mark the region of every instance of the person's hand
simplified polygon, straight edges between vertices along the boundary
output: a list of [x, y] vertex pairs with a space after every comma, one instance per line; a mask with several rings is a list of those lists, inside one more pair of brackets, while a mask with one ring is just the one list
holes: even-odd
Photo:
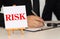
[[31, 15], [29, 16], [27, 16], [28, 26], [30, 28], [36, 28], [41, 27], [45, 24], [42, 23], [44, 23], [43, 19], [37, 16]]

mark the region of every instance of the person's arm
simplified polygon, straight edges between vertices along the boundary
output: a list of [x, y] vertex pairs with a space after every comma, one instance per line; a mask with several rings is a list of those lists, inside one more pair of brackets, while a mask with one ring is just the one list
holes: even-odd
[[43, 19], [37, 16], [35, 16], [31, 10], [32, 10], [31, 1], [32, 0], [27, 0], [26, 9], [27, 7], [27, 13], [28, 17], [27, 15], [28, 27], [31, 28], [36, 28], [44, 26], [43, 25], [42, 21], [43, 23]]
[[[4, 20], [4, 16], [3, 13], [0, 12], [0, 27], [6, 28], [5, 27]], [[0, 10], [1, 12], [1, 8], [3, 4], [3, 2], [4, 1], [0, 0]]]
[[42, 18], [46, 21], [51, 21], [52, 19], [52, 13], [54, 9], [56, 0], [46, 0], [46, 2], [44, 8], [42, 15]]
[[27, 16], [32, 15], [33, 15], [31, 11], [32, 9], [31, 0], [26, 0], [26, 8]]
[[57, 20], [60, 20], [60, 0], [56, 0], [56, 2], [54, 8], [54, 15], [56, 16]]
[[1, 12], [2, 3], [3, 5], [2, 1], [3, 0], [0, 0], [0, 10]]

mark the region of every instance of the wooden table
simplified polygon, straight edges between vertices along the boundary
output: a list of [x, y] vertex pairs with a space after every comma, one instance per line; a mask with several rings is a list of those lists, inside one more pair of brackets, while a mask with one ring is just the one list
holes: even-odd
[[[44, 30], [44, 31], [32, 32], [25, 31], [25, 34], [23, 35], [21, 35], [19, 29], [18, 31], [14, 31], [14, 33], [11, 32], [11, 36], [10, 39], [60, 39], [60, 28], [53, 28], [55, 29]], [[4, 28], [2, 32], [2, 28], [0, 28], [0, 39], [8, 39], [8, 35], [6, 30]]]

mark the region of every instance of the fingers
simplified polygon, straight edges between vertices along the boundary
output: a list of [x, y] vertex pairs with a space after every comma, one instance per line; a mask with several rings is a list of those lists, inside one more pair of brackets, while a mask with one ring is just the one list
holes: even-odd
[[44, 23], [43, 19], [37, 16], [32, 15], [27, 17], [28, 21], [28, 26], [32, 28], [42, 27], [43, 25], [43, 21]]
[[35, 18], [37, 21], [44, 22], [44, 21], [41, 17], [35, 16]]
[[43, 25], [43, 23], [38, 21], [34, 21], [34, 25], [32, 25], [36, 28], [42, 27]]
[[44, 22], [44, 20], [40, 17], [32, 15], [27, 17], [30, 17], [28, 18], [33, 20], [33, 18], [38, 21]]

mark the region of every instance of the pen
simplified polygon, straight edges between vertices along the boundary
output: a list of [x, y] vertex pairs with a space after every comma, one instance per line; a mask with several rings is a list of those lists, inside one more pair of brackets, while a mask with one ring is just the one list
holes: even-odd
[[[32, 10], [31, 10], [34, 15], [37, 16], [39, 16]], [[43, 25], [47, 25], [43, 22], [41, 21], [39, 21], [43, 23]]]

